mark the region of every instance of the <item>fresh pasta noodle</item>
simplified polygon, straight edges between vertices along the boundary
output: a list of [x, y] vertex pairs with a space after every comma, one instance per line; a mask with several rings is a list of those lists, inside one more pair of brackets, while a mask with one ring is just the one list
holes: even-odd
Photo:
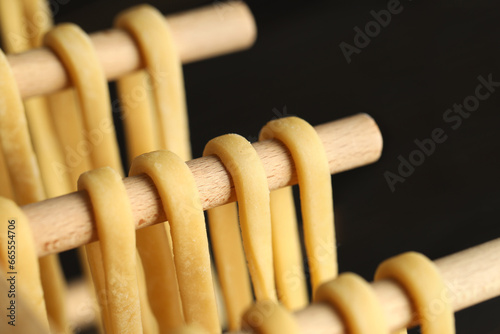
[[186, 325], [181, 327], [180, 327], [173, 330], [168, 333], [170, 334], [206, 334], [207, 332], [202, 328], [196, 325]]
[[244, 324], [254, 332], [260, 334], [273, 334], [278, 333], [297, 334], [301, 333], [291, 313], [278, 303], [271, 301], [261, 301], [256, 303], [244, 313], [243, 320]]
[[[284, 306], [291, 310], [297, 310], [305, 307], [308, 303], [307, 282], [304, 274], [303, 257], [300, 242], [294, 201], [292, 187], [287, 187], [275, 190], [270, 193], [271, 214], [273, 233], [273, 250], [275, 266], [276, 284], [279, 297]], [[261, 133], [261, 141], [265, 138]], [[294, 278], [292, 281], [290, 277]]]
[[[36, 322], [38, 322], [42, 330], [48, 331], [49, 325], [43, 290], [40, 278], [40, 270], [36, 250], [32, 233], [27, 219], [20, 208], [13, 201], [0, 197], [0, 272], [3, 272], [2, 281], [9, 281], [13, 276], [14, 291], [14, 295], [10, 297], [8, 293], [2, 294], [0, 297], [2, 308], [12, 304], [10, 300], [14, 300], [18, 307], [20, 303], [25, 303], [24, 308], [30, 310]], [[28, 325], [24, 323], [29, 321], [23, 318], [23, 314], [19, 314], [18, 310], [15, 323], [17, 333], [24, 333], [23, 328]], [[3, 316], [2, 324], [8, 321]]]
[[[31, 309], [29, 303], [25, 303], [24, 298], [18, 296], [16, 302], [16, 315], [21, 315], [25, 319], [29, 319], [29, 321], [24, 321], [15, 326], [9, 325], [10, 317], [6, 317], [0, 324], [0, 332], [3, 334], [50, 334], [46, 325], [45, 328], [36, 318]], [[0, 267], [0, 276], [3, 278], [0, 281], [0, 303], [3, 305], [9, 305], [9, 301], [4, 298], [9, 296], [10, 284], [4, 277], [3, 271]]]
[[305, 307], [308, 303], [307, 282], [304, 274], [303, 259], [301, 247], [298, 232], [298, 228], [294, 203], [293, 195], [291, 186], [275, 190], [270, 193], [271, 216], [273, 232], [273, 249], [275, 268], [276, 284], [279, 297], [284, 306], [291, 310], [297, 310]]
[[267, 182], [267, 177], [261, 162], [253, 146], [243, 137], [233, 134], [229, 134], [212, 139], [205, 147], [203, 154], [205, 156], [214, 154], [219, 158], [233, 179], [238, 200], [240, 225], [245, 253], [255, 293], [257, 300], [277, 300], [274, 278], [274, 271], [272, 253], [271, 222], [269, 202], [269, 190]]
[[[130, 161], [142, 154], [160, 149], [167, 149], [177, 154], [184, 160], [191, 159], [187, 123], [187, 114], [183, 92], [182, 65], [179, 59], [168, 27], [160, 13], [150, 5], [140, 5], [119, 14], [115, 21], [115, 26], [130, 33], [138, 45], [146, 68], [118, 79], [117, 86], [123, 112], [122, 117], [126, 134], [128, 154]], [[172, 251], [172, 246], [169, 223], [167, 222], [137, 231], [137, 246], [143, 262], [149, 299], [154, 313], [159, 322], [161, 331], [165, 332], [181, 325], [183, 317], [182, 308]], [[163, 131], [174, 134], [173, 129], [182, 135], [163, 137]], [[159, 123], [159, 118], [165, 122]], [[164, 129], [166, 120], [168, 126]]]
[[[34, 153], [20, 96], [10, 68], [4, 55], [0, 51], [0, 73], [3, 83], [0, 90], [0, 135], [1, 145], [6, 158], [6, 162], [14, 192], [14, 198], [19, 205], [27, 204], [45, 199], [45, 191], [41, 179], [36, 157]], [[61, 331], [68, 330], [66, 311], [64, 306], [65, 290], [61, 269], [56, 254], [39, 258], [42, 275], [42, 282], [47, 295], [46, 302], [50, 318], [54, 321], [54, 327]]]
[[3, 152], [1, 146], [0, 147], [0, 197], [4, 197], [6, 198], [13, 199], [14, 195], [11, 184]]
[[[121, 172], [122, 168], [111, 115], [109, 94], [107, 88], [107, 82], [98, 61], [97, 57], [89, 39], [83, 31], [75, 25], [67, 24], [56, 27], [45, 35], [45, 44], [54, 50], [66, 66], [73, 81], [81, 104], [84, 123], [85, 128], [92, 144], [89, 150], [93, 168], [97, 168], [109, 166]], [[97, 297], [102, 305], [105, 301], [99, 294], [99, 287], [104, 285], [103, 271], [95, 268], [101, 268], [99, 259], [101, 255], [99, 247], [86, 247], [89, 265], [94, 268], [92, 274], [97, 291]], [[155, 319], [147, 312], [152, 312], [149, 305], [145, 305], [148, 301], [144, 294], [146, 294], [146, 288], [143, 280], [139, 280], [139, 287], [140, 299], [143, 304], [141, 309], [145, 328], [156, 328], [157, 325], [152, 325], [148, 322]], [[106, 307], [102, 308], [104, 325], [110, 322], [109, 310]], [[142, 269], [140, 265], [138, 270]]]
[[[391, 258], [380, 264], [375, 273], [375, 280], [391, 279], [397, 282], [406, 291], [414, 306], [417, 312], [422, 332], [425, 334], [455, 334], [454, 313], [449, 298], [441, 298], [448, 290], [439, 272], [434, 263], [422, 254], [414, 252], [407, 252]], [[436, 312], [432, 305], [439, 304], [439, 312]], [[403, 330], [398, 334], [404, 334], [407, 330]]]
[[[46, 98], [42, 97], [35, 97], [24, 101], [26, 116], [28, 122], [34, 150], [36, 154], [43, 183], [48, 197], [56, 197], [68, 192], [69, 180], [66, 175], [61, 175], [55, 166], [60, 165], [65, 161], [56, 135]], [[42, 37], [50, 27], [50, 11], [45, 0], [25, 0], [15, 1], [1, 0], [0, 5], [3, 9], [0, 13], [0, 21], [6, 39], [4, 39], [5, 49], [10, 53], [18, 53], [40, 46]]]
[[0, 75], [2, 79], [2, 84], [0, 87], [0, 139], [14, 193], [14, 199], [20, 205], [26, 204], [39, 201], [45, 198], [45, 193], [41, 179], [36, 157], [33, 150], [22, 103], [13, 75], [4, 54], [0, 51]]
[[367, 333], [374, 334], [384, 334], [388, 333], [388, 325], [380, 303], [370, 285], [361, 277], [353, 273], [343, 273], [333, 280], [323, 284], [317, 289], [315, 297], [317, 302], [326, 302], [339, 312], [344, 322], [347, 332], [351, 334], [363, 334]]
[[[92, 204], [100, 243], [94, 243], [87, 245], [88, 257], [95, 259], [102, 255], [103, 281], [99, 280], [95, 282], [98, 296], [104, 294], [103, 298], [106, 302], [107, 313], [104, 317], [106, 333], [135, 334], [143, 332], [142, 325], [138, 281], [136, 270], [135, 226], [128, 197], [120, 175], [109, 166], [83, 173], [78, 182], [78, 190], [86, 190]], [[91, 267], [92, 272], [102, 269], [97, 265]]]
[[108, 166], [120, 172], [122, 171], [122, 167], [111, 114], [111, 104], [106, 79], [90, 40], [86, 34], [77, 26], [73, 24], [62, 24], [48, 32], [45, 36], [44, 43], [56, 53], [65, 66], [75, 86], [80, 102], [85, 128], [90, 141], [89, 148], [93, 169]]
[[[118, 80], [118, 85], [122, 95], [132, 94], [136, 84], [138, 89], [145, 87], [145, 98], [138, 98], [130, 103], [136, 103], [136, 109], [126, 103], [123, 106], [125, 114], [124, 120], [128, 136], [137, 140], [133, 121], [137, 120], [137, 115], [143, 111], [147, 114], [142, 117], [151, 117], [158, 122], [154, 130], [155, 124], [150, 124], [149, 128], [160, 135], [160, 148], [173, 151], [187, 161], [191, 155], [191, 151], [189, 143], [189, 131], [185, 101], [182, 68], [168, 25], [160, 12], [148, 5], [141, 5], [122, 12], [115, 21], [115, 26], [125, 30], [131, 34], [138, 45], [149, 76], [149, 84], [144, 86], [143, 78], [139, 75]], [[156, 116], [148, 114], [146, 108], [148, 104], [147, 96], [148, 90], [152, 90], [152, 101]], [[131, 152], [132, 156], [144, 153], [140, 145], [135, 152]], [[141, 122], [149, 123], [150, 119], [144, 118]], [[139, 137], [146, 135], [141, 133]], [[150, 137], [147, 141], [153, 141]]]
[[132, 163], [130, 175], [146, 174], [153, 180], [162, 201], [163, 207], [170, 225], [175, 263], [178, 279], [184, 317], [187, 324], [198, 324], [210, 333], [221, 333], [218, 317], [210, 265], [209, 250], [203, 211], [196, 185], [190, 170], [181, 158], [169, 151], [158, 151], [138, 156]]
[[241, 319], [244, 312], [252, 303], [253, 299], [250, 280], [243, 248], [238, 218], [238, 211], [236, 203], [231, 203], [208, 210], [209, 229], [212, 249], [220, 281], [228, 319], [228, 326], [230, 331], [235, 331], [240, 329], [241, 325]]
[[260, 140], [276, 139], [282, 142], [290, 151], [296, 168], [300, 193], [306, 250], [311, 277], [312, 291], [316, 290], [319, 285], [337, 277], [337, 257], [336, 252], [332, 193], [329, 167], [324, 148], [314, 128], [302, 119], [295, 117], [289, 117], [270, 121], [261, 131]]

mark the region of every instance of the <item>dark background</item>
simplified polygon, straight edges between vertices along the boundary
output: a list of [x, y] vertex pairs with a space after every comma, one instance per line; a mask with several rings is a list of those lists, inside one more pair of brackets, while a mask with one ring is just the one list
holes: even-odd
[[[410, 250], [419, 251], [434, 259], [465, 249], [500, 236], [500, 185], [498, 153], [500, 149], [500, 91], [493, 94], [455, 130], [442, 119], [445, 111], [474, 93], [480, 75], [500, 82], [500, 5], [496, 1], [401, 0], [403, 10], [358, 54], [353, 54], [351, 64], [347, 63], [339, 46], [342, 41], [353, 45], [356, 25], [362, 29], [372, 18], [370, 11], [387, 9], [387, 1], [247, 1], [255, 16], [258, 28], [257, 43], [250, 50], [186, 65], [184, 69], [194, 157], [200, 156], [205, 143], [212, 138], [232, 131], [248, 138], [256, 137], [261, 126], [276, 116], [274, 109], [301, 117], [315, 125], [362, 112], [370, 114], [378, 123], [384, 138], [384, 150], [380, 162], [333, 176], [333, 182], [340, 271], [355, 271], [370, 280], [377, 265], [386, 258]], [[117, 12], [140, 2], [117, 0], [95, 1], [72, 0], [58, 8], [55, 18], [57, 22], [74, 22], [88, 32], [109, 28]], [[485, 334], [500, 333], [500, 297], [456, 314], [457, 334]], [[384, 176], [385, 171], [397, 173], [400, 155], [407, 158], [417, 147], [413, 140], [429, 138], [434, 128], [442, 128], [447, 138], [404, 182], [397, 184], [392, 192]], [[203, 5], [219, 5], [219, 2], [195, 0], [148, 1], [166, 14]], [[74, 260], [71, 254], [63, 254], [66, 262]], [[68, 269], [67, 276], [76, 275]]]

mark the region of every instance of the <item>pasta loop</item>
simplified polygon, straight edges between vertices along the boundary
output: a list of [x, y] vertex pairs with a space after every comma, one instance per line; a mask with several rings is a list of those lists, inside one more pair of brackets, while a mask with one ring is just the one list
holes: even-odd
[[322, 143], [313, 127], [305, 121], [296, 117], [289, 117], [270, 121], [261, 131], [260, 140], [276, 139], [282, 142], [290, 151], [295, 164], [300, 192], [306, 251], [308, 259], [309, 269], [311, 273], [312, 291], [314, 292], [320, 284], [334, 279], [337, 275], [337, 257], [335, 243], [335, 238], [332, 191], [328, 160]]
[[169, 151], [158, 151], [142, 155], [133, 160], [130, 172], [131, 175], [145, 174], [151, 178], [156, 186], [162, 202], [166, 217], [170, 225], [175, 265], [177, 273], [184, 316], [187, 324], [198, 324], [211, 333], [219, 333], [221, 329], [219, 323], [211, 270], [208, 241], [203, 210], [194, 178], [189, 168], [181, 158]]
[[434, 263], [422, 254], [414, 252], [407, 252], [384, 261], [377, 269], [374, 280], [390, 279], [394, 280], [403, 287], [412, 301], [418, 314], [419, 322], [423, 333], [430, 334], [455, 334], [454, 313], [452, 307], [448, 299], [444, 300], [442, 297], [448, 290], [439, 272]]
[[203, 156], [214, 154], [218, 157], [231, 176], [233, 180], [238, 202], [240, 225], [243, 244], [255, 294], [257, 300], [277, 300], [274, 278], [271, 220], [269, 202], [269, 191], [266, 174], [261, 161], [252, 145], [244, 138], [235, 134], [228, 134], [213, 139], [206, 144]]
[[338, 311], [343, 319], [346, 327], [346, 332], [353, 334], [363, 334], [367, 333], [374, 334], [384, 334], [388, 333], [388, 326], [379, 301], [370, 285], [361, 277], [353, 273], [343, 273], [333, 280], [323, 284], [316, 290], [316, 302], [326, 302]]

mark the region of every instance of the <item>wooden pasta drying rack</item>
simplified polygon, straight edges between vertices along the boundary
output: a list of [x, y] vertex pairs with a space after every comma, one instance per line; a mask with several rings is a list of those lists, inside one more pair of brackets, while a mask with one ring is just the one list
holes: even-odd
[[[253, 44], [256, 35], [255, 24], [247, 7], [241, 3], [234, 3], [223, 21], [219, 19], [212, 6], [167, 17], [182, 61], [186, 63], [247, 48]], [[24, 206], [23, 210], [29, 218], [36, 240], [37, 253], [41, 256], [61, 252], [97, 240], [89, 199], [82, 191]], [[450, 298], [455, 312], [500, 295], [500, 276], [497, 271], [500, 266], [500, 238], [434, 261], [450, 289]], [[360, 114], [315, 127], [325, 147], [332, 174], [375, 162], [380, 157], [382, 149], [382, 138], [376, 123], [368, 115]], [[23, 99], [24, 98], [56, 92], [70, 85], [70, 80], [63, 66], [54, 54], [45, 48], [7, 56]], [[112, 30], [92, 34], [91, 38], [108, 81], [138, 69], [142, 66], [139, 53], [132, 39], [123, 31]], [[204, 209], [209, 209], [236, 200], [230, 177], [218, 159], [210, 156], [189, 161], [188, 164], [197, 182]], [[147, 177], [137, 176], [124, 179], [134, 214], [136, 228], [142, 228], [165, 220], [159, 196], [153, 184]], [[272, 140], [253, 144], [267, 172], [270, 190], [297, 183], [292, 159], [286, 148], [277, 141]], [[398, 285], [389, 281], [373, 283], [375, 291], [383, 306], [392, 329], [417, 324], [412, 315], [412, 305], [405, 293]], [[341, 318], [326, 305], [314, 304], [296, 313], [296, 319], [303, 333], [345, 333]]]

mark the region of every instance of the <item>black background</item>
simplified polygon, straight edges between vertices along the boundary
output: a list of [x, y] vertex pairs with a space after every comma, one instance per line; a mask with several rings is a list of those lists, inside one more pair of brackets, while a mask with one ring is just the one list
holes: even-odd
[[[276, 110], [301, 117], [314, 125], [362, 112], [370, 114], [378, 123], [384, 138], [384, 150], [380, 162], [333, 176], [333, 183], [340, 271], [355, 271], [370, 280], [378, 263], [391, 256], [409, 250], [419, 251], [435, 259], [500, 236], [500, 185], [498, 153], [500, 149], [500, 90], [494, 93], [454, 131], [442, 118], [445, 111], [474, 93], [480, 75], [486, 78], [490, 73], [495, 81], [500, 81], [500, 6], [496, 1], [401, 0], [402, 12], [392, 16], [391, 22], [358, 54], [353, 54], [351, 64], [347, 63], [339, 46], [341, 42], [353, 44], [355, 26], [362, 28], [373, 19], [369, 11], [387, 9], [387, 1], [247, 1], [257, 19], [258, 41], [250, 50], [186, 65], [184, 69], [194, 157], [200, 156], [205, 143], [212, 138], [228, 132], [238, 133], [248, 138], [255, 138], [261, 126], [276, 116]], [[102, 1], [73, 0], [56, 7], [55, 22], [74, 22], [88, 32], [109, 28], [117, 12], [140, 2], [111, 0]], [[500, 334], [500, 298], [456, 313], [457, 334]], [[413, 140], [429, 138], [434, 128], [442, 128], [448, 138], [402, 183], [397, 183], [393, 193], [384, 178], [385, 171], [397, 173], [400, 155], [407, 158], [417, 147]], [[166, 14], [203, 5], [221, 5], [212, 1], [148, 1]], [[72, 255], [64, 254], [65, 262], [72, 261]], [[76, 275], [68, 269], [67, 276]]]

